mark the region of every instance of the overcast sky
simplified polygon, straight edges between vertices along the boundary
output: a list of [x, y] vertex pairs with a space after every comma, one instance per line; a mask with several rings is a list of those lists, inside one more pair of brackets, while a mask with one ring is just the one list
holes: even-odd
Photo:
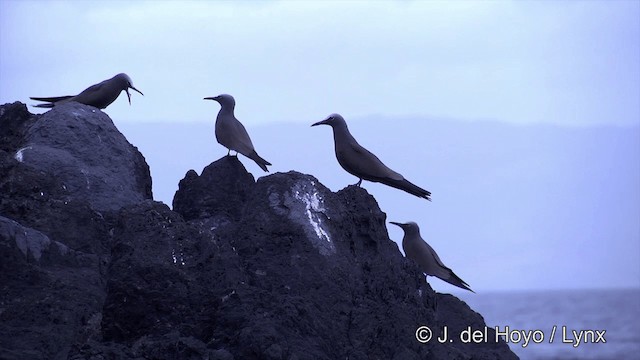
[[[615, 146], [616, 131], [587, 131], [586, 127], [611, 125], [629, 128], [640, 139], [640, 1], [258, 1], [54, 1], [0, 0], [0, 103], [19, 101], [34, 105], [29, 96], [75, 95], [89, 86], [125, 71], [145, 96], [132, 91], [132, 106], [123, 94], [105, 110], [131, 142], [140, 148], [151, 167], [156, 199], [170, 204], [179, 179], [191, 168], [197, 171], [228, 152], [214, 141], [213, 124], [220, 105], [201, 98], [226, 93], [236, 96], [236, 115], [247, 127], [260, 154], [273, 163], [272, 172], [295, 170], [314, 175], [334, 192], [357, 180], [340, 169], [332, 152], [330, 128], [308, 128], [334, 111], [344, 115], [361, 144], [373, 151], [388, 165], [434, 193], [432, 205], [378, 184], [364, 183], [393, 221], [419, 221], [443, 259], [477, 290], [507, 288], [639, 286], [640, 187], [640, 151], [626, 140]], [[531, 134], [550, 134], [548, 138], [502, 139], [493, 132], [499, 123], [544, 127]], [[475, 245], [472, 251], [483, 263], [481, 273], [475, 264], [461, 261], [460, 244], [454, 241], [488, 241], [491, 245]], [[518, 150], [519, 143], [541, 147], [540, 157], [510, 159], [507, 155], [532, 154]], [[483, 228], [479, 240], [457, 230], [471, 224]], [[240, 159], [256, 177], [265, 175], [250, 160]], [[606, 253], [605, 264], [617, 264], [607, 271], [591, 266], [584, 272], [585, 264], [602, 264]], [[555, 130], [578, 145], [558, 144]], [[416, 131], [407, 130], [407, 118], [422, 122]], [[484, 202], [503, 207], [503, 212], [485, 211]], [[291, 151], [287, 144], [306, 144], [306, 151]], [[574, 126], [596, 136], [575, 137]], [[389, 228], [393, 239], [400, 240], [399, 229]], [[414, 138], [408, 142], [400, 133], [409, 131]], [[598, 134], [608, 134], [597, 149]], [[530, 201], [531, 188], [541, 195]], [[568, 202], [581, 211], [566, 211]], [[518, 235], [533, 227], [529, 238]], [[463, 136], [446, 129], [469, 131]], [[577, 241], [579, 251], [567, 247]], [[564, 208], [553, 205], [564, 198]], [[537, 225], [541, 213], [547, 221]], [[461, 122], [482, 128], [459, 126]], [[512, 129], [504, 134], [523, 134]]]
[[115, 119], [130, 121], [212, 121], [219, 107], [201, 98], [227, 92], [237, 97], [237, 116], [246, 124], [287, 121], [314, 122], [336, 111], [348, 119], [373, 115], [422, 115], [463, 119], [491, 119], [518, 123], [547, 122], [572, 125], [605, 124], [636, 124], [640, 122], [640, 1], [400, 1], [393, 2], [269, 1], [58, 1], [0, 0], [0, 103], [19, 101], [32, 103], [27, 97], [77, 94], [88, 86], [125, 71], [145, 96], [134, 93], [131, 108], [123, 95], [107, 111]]

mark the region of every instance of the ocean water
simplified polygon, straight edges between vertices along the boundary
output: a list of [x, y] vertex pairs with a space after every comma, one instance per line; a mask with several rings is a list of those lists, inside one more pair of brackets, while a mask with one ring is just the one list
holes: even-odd
[[[559, 360], [580, 359], [599, 360], [640, 359], [640, 289], [604, 289], [600, 290], [565, 290], [479, 293], [458, 293], [454, 294], [483, 316], [488, 326], [492, 328], [499, 327], [499, 331], [508, 333], [509, 347], [523, 360]], [[522, 331], [530, 337], [527, 345]]]

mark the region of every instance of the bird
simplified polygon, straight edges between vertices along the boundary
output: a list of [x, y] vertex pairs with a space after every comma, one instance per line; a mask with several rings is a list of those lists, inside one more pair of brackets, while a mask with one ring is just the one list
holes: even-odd
[[399, 189], [416, 196], [431, 201], [431, 192], [423, 189], [405, 179], [402, 175], [394, 171], [381, 162], [378, 157], [360, 145], [351, 134], [343, 117], [338, 114], [332, 114], [324, 120], [315, 123], [310, 126], [327, 125], [331, 126], [333, 130], [336, 158], [344, 170], [360, 179], [355, 185], [359, 187], [363, 180], [381, 183]]
[[216, 119], [215, 126], [215, 135], [218, 142], [229, 150], [227, 156], [230, 156], [231, 149], [253, 160], [265, 172], [269, 171], [267, 167], [273, 165], [258, 155], [244, 126], [236, 118], [234, 114], [235, 100], [231, 95], [226, 94], [222, 94], [214, 97], [205, 97], [204, 100], [213, 100], [219, 103], [221, 107]]
[[444, 265], [435, 251], [427, 242], [423, 240], [420, 234], [419, 226], [414, 222], [401, 223], [395, 222], [389, 222], [403, 229], [404, 235], [402, 242], [402, 246], [405, 253], [406, 257], [414, 261], [419, 267], [421, 271], [428, 275], [437, 277], [446, 282], [458, 287], [475, 293], [468, 284], [455, 274], [451, 269]]
[[131, 98], [128, 89], [130, 88], [136, 91], [142, 95], [145, 95], [133, 86], [131, 79], [126, 73], [120, 73], [111, 78], [89, 87], [77, 95], [73, 96], [45, 97], [30, 97], [31, 100], [43, 101], [48, 103], [34, 105], [34, 107], [47, 108], [52, 108], [58, 104], [74, 101], [87, 105], [93, 106], [100, 109], [104, 109], [116, 100], [120, 93], [124, 90], [128, 97], [129, 103], [131, 106]]

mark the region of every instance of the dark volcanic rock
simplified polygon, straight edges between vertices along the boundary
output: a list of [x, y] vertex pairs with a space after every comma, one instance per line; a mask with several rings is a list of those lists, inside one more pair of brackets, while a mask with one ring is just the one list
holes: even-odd
[[2, 122], [0, 124], [0, 150], [6, 152], [14, 152], [21, 147], [24, 140], [26, 130], [36, 121], [37, 117], [28, 112], [25, 104], [18, 102], [11, 103], [0, 106], [0, 118], [2, 118]]
[[110, 223], [117, 219], [119, 208], [151, 197], [149, 169], [140, 153], [124, 139], [107, 116], [97, 109], [75, 103], [59, 107], [42, 115], [30, 115], [23, 103], [0, 105], [0, 253], [0, 357], [4, 359], [66, 359], [73, 343], [88, 338], [100, 323], [106, 292], [106, 267], [110, 254]]
[[[57, 118], [66, 118], [67, 140], [48, 134], [63, 131], [43, 117], [29, 115], [22, 107], [14, 104], [0, 107], [0, 136], [9, 143], [0, 149], [0, 297], [0, 357], [8, 359], [442, 359], [516, 359], [505, 343], [463, 344], [458, 341], [442, 344], [434, 340], [423, 345], [415, 339], [415, 330], [422, 325], [457, 333], [469, 326], [484, 328], [483, 318], [453, 296], [434, 293], [414, 264], [404, 258], [386, 233], [386, 216], [365, 189], [350, 186], [334, 194], [311, 176], [295, 172], [278, 173], [254, 180], [236, 157], [224, 157], [206, 167], [200, 176], [191, 169], [180, 183], [173, 204], [175, 211], [150, 199], [148, 172], [144, 159], [118, 139], [123, 139], [105, 115], [105, 123], [88, 119], [103, 113], [79, 104], [57, 109]], [[111, 178], [120, 175], [119, 186], [75, 187], [79, 168]], [[87, 141], [99, 142], [86, 147], [116, 157], [101, 163], [83, 150]], [[67, 163], [73, 170], [55, 172], [46, 159]], [[16, 152], [26, 146], [32, 146], [18, 162]], [[132, 194], [126, 201], [117, 194], [121, 191]], [[28, 160], [29, 152], [40, 154], [39, 159]], [[124, 170], [118, 175], [109, 166]], [[97, 176], [87, 177], [92, 185]]]
[[227, 156], [218, 161], [215, 166], [212, 164], [204, 168], [200, 177], [193, 169], [187, 173], [184, 179], [179, 182], [179, 189], [173, 200], [173, 208], [182, 215], [185, 220], [189, 220], [197, 218], [215, 218], [221, 222], [238, 221], [242, 212], [242, 205], [246, 202], [251, 186], [255, 181], [252, 175], [247, 172], [236, 156]]
[[[226, 172], [230, 164], [239, 164], [235, 158], [225, 157], [208, 166], [200, 177], [193, 173], [187, 175], [175, 197], [174, 204], [191, 201], [186, 194], [201, 194], [215, 180], [220, 196], [209, 192], [208, 203], [219, 207], [229, 196], [245, 202], [232, 205], [243, 210], [238, 220], [210, 229], [219, 241], [231, 244], [236, 253], [228, 256], [240, 262], [246, 282], [228, 289], [233, 294], [213, 318], [227, 325], [215, 329], [209, 346], [223, 348], [240, 358], [327, 359], [341, 358], [358, 359], [487, 359], [516, 358], [504, 343], [475, 346], [458, 342], [442, 345], [435, 342], [420, 345], [415, 339], [415, 331], [421, 324], [440, 329], [445, 325], [455, 333], [470, 327], [484, 328], [483, 319], [457, 299], [447, 296], [441, 298], [432, 290], [414, 265], [402, 257], [395, 243], [388, 238], [385, 214], [381, 212], [374, 198], [361, 188], [351, 186], [334, 194], [311, 176], [294, 172], [273, 174], [239, 188], [236, 179], [219, 175]], [[209, 219], [214, 210], [200, 209], [201, 218], [192, 218], [191, 224], [201, 228], [218, 223]]]
[[100, 316], [104, 295], [103, 279], [100, 270], [100, 256], [73, 250], [64, 244], [50, 239], [47, 235], [33, 229], [25, 227], [5, 217], [0, 218], [0, 359], [64, 359], [69, 351], [72, 343], [83, 338], [83, 329]]
[[95, 211], [110, 211], [117, 210], [123, 206], [136, 203], [142, 200], [151, 198], [151, 180], [148, 167], [143, 157], [124, 137], [115, 127], [110, 118], [103, 112], [91, 106], [71, 102], [56, 107], [42, 115], [24, 134], [24, 142], [16, 152], [16, 158], [26, 165], [45, 173], [59, 180], [65, 192], [72, 194], [75, 199], [86, 200]]

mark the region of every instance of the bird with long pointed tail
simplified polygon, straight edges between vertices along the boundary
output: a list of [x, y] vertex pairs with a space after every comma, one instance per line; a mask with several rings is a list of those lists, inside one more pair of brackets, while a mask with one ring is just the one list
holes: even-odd
[[89, 87], [77, 95], [73, 96], [45, 97], [29, 97], [33, 100], [48, 102], [44, 104], [33, 105], [36, 107], [47, 108], [51, 108], [56, 105], [68, 102], [73, 101], [92, 106], [100, 109], [104, 109], [116, 100], [120, 93], [124, 90], [127, 95], [130, 106], [131, 104], [131, 96], [128, 89], [132, 89], [143, 95], [145, 95], [133, 86], [131, 79], [126, 73], [120, 73], [111, 78]]
[[394, 171], [381, 162], [378, 157], [360, 145], [351, 134], [343, 117], [338, 114], [333, 114], [324, 120], [313, 124], [310, 126], [324, 125], [328, 125], [332, 127], [333, 131], [336, 157], [342, 168], [359, 179], [356, 185], [360, 186], [363, 180], [381, 183], [404, 191], [421, 198], [431, 201], [430, 197], [431, 193], [406, 180], [402, 175]]
[[216, 119], [215, 126], [215, 135], [218, 142], [229, 150], [227, 155], [230, 155], [231, 150], [235, 151], [255, 161], [258, 166], [266, 172], [268, 172], [267, 166], [273, 165], [258, 155], [244, 126], [236, 118], [234, 114], [235, 100], [231, 95], [226, 94], [222, 94], [214, 97], [205, 97], [204, 100], [213, 100], [219, 103], [221, 107]]
[[451, 269], [444, 265], [435, 251], [428, 243], [423, 240], [420, 234], [419, 226], [414, 222], [403, 223], [393, 222], [389, 222], [403, 229], [404, 235], [402, 242], [402, 246], [405, 253], [406, 257], [414, 261], [419, 267], [421, 271], [428, 275], [437, 277], [444, 281], [460, 288], [474, 292], [470, 289], [469, 285], [454, 273]]

